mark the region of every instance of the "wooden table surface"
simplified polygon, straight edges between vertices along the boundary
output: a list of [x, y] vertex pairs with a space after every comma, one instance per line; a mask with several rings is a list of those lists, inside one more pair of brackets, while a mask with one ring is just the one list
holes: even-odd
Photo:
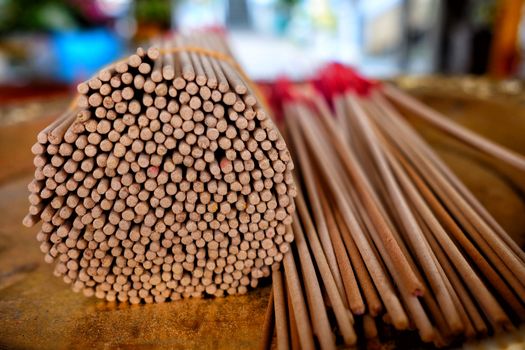
[[[28, 206], [26, 185], [30, 182], [33, 168], [30, 147], [34, 142], [36, 133], [52, 120], [51, 116], [2, 127], [0, 115], [0, 348], [47, 349], [89, 349], [93, 348], [122, 349], [256, 349], [261, 338], [264, 315], [270, 287], [262, 287], [243, 296], [234, 296], [218, 299], [193, 299], [154, 305], [110, 304], [72, 292], [67, 284], [52, 275], [52, 267], [44, 263], [35, 238], [37, 228], [27, 229], [20, 224]], [[496, 218], [523, 247], [525, 243], [525, 176], [507, 166], [494, 162], [419, 124], [414, 123], [444, 159]], [[474, 96], [469, 92], [421, 87], [412, 81], [402, 83], [429, 104], [446, 113], [455, 120], [525, 155], [525, 104], [518, 98], [501, 98], [497, 96]]]

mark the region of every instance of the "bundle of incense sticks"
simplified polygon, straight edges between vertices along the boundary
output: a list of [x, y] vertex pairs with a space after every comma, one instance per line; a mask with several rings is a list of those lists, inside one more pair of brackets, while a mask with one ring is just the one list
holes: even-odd
[[275, 87], [286, 126], [285, 132], [297, 169], [297, 184], [302, 186], [296, 199], [297, 210], [291, 228], [296, 236], [291, 252], [285, 255], [282, 267], [273, 277], [273, 291], [268, 310], [263, 348], [269, 347], [275, 327], [278, 349], [312, 349], [319, 346], [323, 349], [334, 349], [339, 342], [353, 346], [358, 339], [355, 333], [363, 334], [362, 341], [377, 342], [382, 334], [377, 329], [416, 330], [423, 342], [445, 347], [453, 342], [512, 329], [525, 318], [525, 254], [429, 146], [407, 122], [403, 114], [408, 111], [471, 146], [525, 170], [525, 158], [461, 127], [393, 86], [373, 84], [345, 67], [335, 65], [327, 68], [316, 83], [306, 86], [294, 86], [283, 81]]
[[285, 227], [291, 223], [294, 206], [293, 164], [284, 140], [258, 99], [256, 89], [233, 59], [222, 34], [207, 32], [158, 40], [147, 50], [140, 48], [132, 55], [109, 66], [87, 81], [78, 85], [79, 96], [72, 108], [38, 135], [38, 142], [33, 146], [35, 178], [29, 185], [30, 208], [23, 224], [30, 226], [43, 222], [37, 237], [46, 262], [55, 263], [55, 274], [87, 296], [137, 303], [161, 302], [167, 299], [245, 293], [250, 286], [255, 287], [261, 277], [269, 276], [272, 266], [279, 264], [294, 237]]

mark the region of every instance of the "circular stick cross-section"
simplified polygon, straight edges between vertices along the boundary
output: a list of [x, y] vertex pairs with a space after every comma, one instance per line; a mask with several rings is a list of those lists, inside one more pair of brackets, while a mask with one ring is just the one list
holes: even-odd
[[55, 264], [55, 274], [71, 284], [74, 290], [112, 301], [159, 302], [193, 296], [238, 294], [256, 286], [261, 277], [269, 276], [272, 266], [279, 264], [293, 237], [286, 228], [294, 211], [295, 186], [292, 175], [293, 164], [288, 149], [278, 130], [254, 94], [253, 87], [230, 61], [208, 53], [213, 52], [229, 57], [229, 52], [222, 35], [205, 33], [166, 40], [147, 50], [139, 48], [135, 54], [102, 70], [92, 78], [78, 86], [77, 107], [67, 112], [41, 132], [32, 150], [35, 155], [35, 178], [29, 185], [30, 210], [23, 223], [30, 226], [43, 221], [37, 237], [46, 261]]

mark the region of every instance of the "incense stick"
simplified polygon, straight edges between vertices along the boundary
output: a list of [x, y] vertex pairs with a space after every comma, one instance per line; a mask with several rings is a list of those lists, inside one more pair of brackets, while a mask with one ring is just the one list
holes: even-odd
[[[78, 86], [79, 98], [77, 104], [38, 135], [39, 146], [33, 147], [37, 179], [30, 184], [31, 206], [23, 224], [30, 226], [41, 220], [47, 229], [37, 236], [47, 262], [55, 262], [55, 274], [86, 295], [111, 300], [151, 303], [190, 297], [219, 296], [245, 293], [280, 264], [294, 236], [285, 229], [292, 222], [295, 188], [291, 172], [293, 166], [285, 143], [262, 103], [253, 97], [239, 97], [252, 85], [231, 56], [224, 37], [216, 32], [158, 39], [146, 50], [139, 48], [136, 53], [103, 69], [99, 74]], [[232, 98], [235, 118], [225, 112], [231, 107], [224, 100], [211, 98], [218, 95]]]
[[[466, 188], [405, 121], [398, 110], [377, 92], [359, 97], [347, 91], [335, 93], [327, 99], [334, 107], [334, 116], [327, 104], [314, 89], [290, 86], [284, 93], [286, 97], [281, 101], [293, 157], [299, 165], [296, 174], [304, 192], [297, 197], [298, 214], [293, 225], [298, 247], [297, 265], [304, 273], [304, 288], [312, 311], [311, 322], [319, 341], [331, 342], [335, 334], [326, 330], [326, 321], [316, 321], [316, 315], [324, 315], [329, 308], [336, 316], [332, 324], [342, 326], [338, 317], [346, 302], [356, 321], [363, 323], [365, 337], [373, 339], [378, 336], [375, 322], [387, 323], [399, 330], [416, 328], [422, 340], [441, 347], [450, 344], [459, 337], [471, 338], [513, 328], [513, 322], [522, 318], [525, 304], [524, 285], [520, 282], [524, 267], [523, 252]], [[293, 296], [300, 293], [295, 282]], [[292, 255], [284, 259], [290, 263], [295, 260]], [[318, 269], [320, 279], [313, 273], [311, 269]], [[319, 288], [323, 289], [325, 299], [319, 296]]]
[[462, 141], [473, 147], [494, 157], [502, 160], [512, 165], [521, 170], [525, 170], [525, 157], [503, 147], [477, 134], [454, 123], [436, 111], [431, 109], [407, 94], [389, 84], [385, 84], [382, 90], [386, 95], [397, 103], [410, 110], [416, 113], [416, 115], [433, 126]]

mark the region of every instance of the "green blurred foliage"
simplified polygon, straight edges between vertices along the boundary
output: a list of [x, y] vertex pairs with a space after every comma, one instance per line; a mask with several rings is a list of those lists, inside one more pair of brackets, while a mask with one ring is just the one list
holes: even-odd
[[135, 10], [136, 18], [138, 22], [147, 23], [154, 23], [158, 25], [169, 26], [170, 22], [171, 11], [172, 1], [168, 0], [137, 0], [135, 4]]
[[80, 27], [83, 23], [82, 17], [77, 8], [70, 2], [66, 0], [0, 0], [0, 34], [6, 34], [16, 32], [29, 32], [42, 31], [46, 32], [65, 29]]

